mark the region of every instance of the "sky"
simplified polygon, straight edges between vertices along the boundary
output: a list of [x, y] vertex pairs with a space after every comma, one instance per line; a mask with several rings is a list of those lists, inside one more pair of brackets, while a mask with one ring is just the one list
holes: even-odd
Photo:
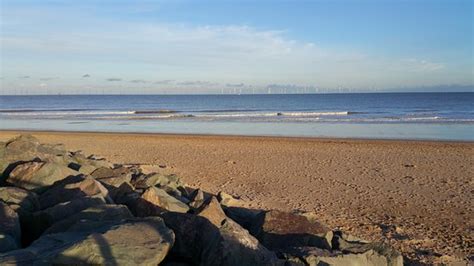
[[0, 74], [1, 94], [152, 93], [231, 93], [377, 91], [437, 90], [448, 91], [461, 87], [471, 91], [474, 83], [473, 20], [473, 0], [382, 0], [246, 1], [242, 0], [200, 1], [132, 1], [114, 0], [96, 1], [0, 0], [1, 57]]

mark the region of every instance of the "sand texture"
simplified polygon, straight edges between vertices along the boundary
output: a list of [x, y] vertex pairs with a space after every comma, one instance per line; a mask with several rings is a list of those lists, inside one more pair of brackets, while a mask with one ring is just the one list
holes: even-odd
[[[215, 193], [222, 191], [241, 197], [251, 207], [270, 209], [313, 211], [319, 219], [332, 228], [337, 228], [373, 241], [383, 241], [392, 245], [406, 256], [408, 262], [427, 263], [452, 262], [473, 257], [474, 193], [474, 143], [446, 142], [394, 141], [256, 137], [206, 136], [88, 133], [30, 132], [44, 143], [64, 143], [69, 150], [81, 150], [85, 153], [103, 156], [114, 163], [143, 165], [150, 168], [178, 174], [188, 185]], [[4, 131], [0, 133], [0, 141], [4, 141], [20, 133]]]

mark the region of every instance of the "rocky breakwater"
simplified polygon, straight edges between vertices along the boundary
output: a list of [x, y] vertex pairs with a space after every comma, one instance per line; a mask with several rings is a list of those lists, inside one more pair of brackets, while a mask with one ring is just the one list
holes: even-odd
[[127, 167], [110, 163], [106, 160], [84, 155], [80, 152], [69, 152], [63, 146], [42, 144], [32, 136], [23, 135], [0, 144], [0, 264], [39, 265], [57, 264], [164, 265], [403, 265], [403, 259], [399, 252], [381, 244], [370, 243], [327, 227], [313, 218], [318, 215], [267, 210], [246, 209], [241, 201], [224, 193], [213, 195], [198, 188], [187, 187], [177, 176], [158, 173], [145, 173], [138, 167]]

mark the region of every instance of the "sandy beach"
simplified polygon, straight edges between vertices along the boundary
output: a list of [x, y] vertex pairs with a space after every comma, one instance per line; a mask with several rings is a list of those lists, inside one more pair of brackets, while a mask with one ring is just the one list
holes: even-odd
[[[191, 187], [198, 187], [214, 193], [221, 191], [240, 197], [251, 207], [267, 209], [297, 210], [315, 212], [319, 219], [333, 228], [338, 228], [367, 239], [387, 242], [402, 252], [409, 262], [426, 263], [453, 262], [468, 258], [474, 253], [473, 225], [474, 187], [474, 142], [394, 141], [298, 138], [215, 136], [145, 134], [40, 132], [29, 132], [45, 143], [64, 143], [68, 149], [105, 157], [114, 163], [142, 165], [149, 168], [177, 174]], [[3, 131], [0, 135], [0, 141], [4, 141], [23, 132]]]

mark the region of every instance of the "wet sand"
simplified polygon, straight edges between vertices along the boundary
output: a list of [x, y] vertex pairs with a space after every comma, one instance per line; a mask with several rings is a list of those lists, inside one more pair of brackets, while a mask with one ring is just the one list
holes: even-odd
[[[139, 164], [177, 174], [189, 185], [215, 193], [222, 191], [241, 197], [251, 207], [270, 209], [299, 210], [316, 212], [320, 219], [333, 228], [338, 228], [367, 239], [387, 242], [402, 252], [409, 261], [420, 263], [454, 262], [473, 256], [474, 200], [474, 142], [395, 141], [298, 138], [256, 137], [139, 134], [45, 132], [30, 132], [44, 143], [64, 143], [69, 150], [81, 150], [86, 153], [102, 156], [115, 163], [126, 164]], [[0, 138], [1, 142], [20, 133], [19, 132], [1, 131]]]

